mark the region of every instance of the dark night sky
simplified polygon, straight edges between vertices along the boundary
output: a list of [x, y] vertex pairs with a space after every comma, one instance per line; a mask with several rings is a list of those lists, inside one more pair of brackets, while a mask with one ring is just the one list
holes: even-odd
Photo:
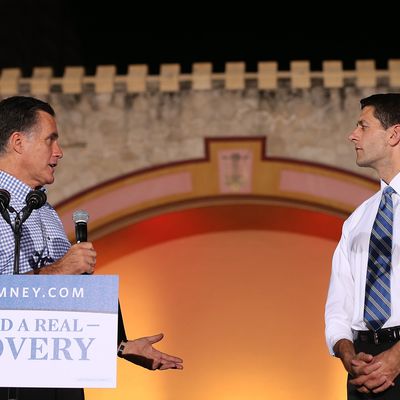
[[[118, 74], [125, 74], [129, 64], [145, 63], [149, 65], [151, 74], [158, 73], [160, 63], [180, 63], [183, 72], [190, 72], [192, 62], [213, 62], [215, 72], [222, 72], [226, 61], [246, 61], [248, 71], [255, 71], [258, 61], [277, 60], [281, 70], [289, 69], [290, 60], [306, 59], [311, 61], [311, 68], [315, 70], [321, 69], [322, 60], [339, 59], [343, 61], [345, 69], [353, 69], [356, 59], [376, 59], [378, 68], [387, 68], [387, 60], [391, 58], [400, 58], [400, 46], [394, 38], [382, 40], [371, 34], [371, 38], [367, 38], [365, 32], [358, 35], [351, 31], [347, 34], [338, 29], [337, 38], [332, 40], [332, 31], [327, 39], [319, 32], [311, 34], [298, 31], [294, 34], [283, 30], [282, 35], [275, 29], [263, 29], [256, 32], [219, 32], [195, 33], [182, 30], [180, 32], [164, 33], [165, 28], [159, 31], [154, 30], [145, 32], [133, 30], [139, 17], [132, 13], [127, 14], [118, 0], [114, 0], [103, 9], [98, 6], [85, 9], [81, 6], [87, 1], [65, 0], [0, 0], [0, 68], [11, 67], [21, 67], [25, 76], [30, 76], [33, 66], [52, 66], [56, 75], [62, 76], [65, 65], [85, 65], [87, 74], [94, 74], [96, 65], [105, 64], [117, 64]], [[157, 29], [157, 21], [148, 19], [149, 26]], [[110, 4], [116, 5], [111, 9]]]

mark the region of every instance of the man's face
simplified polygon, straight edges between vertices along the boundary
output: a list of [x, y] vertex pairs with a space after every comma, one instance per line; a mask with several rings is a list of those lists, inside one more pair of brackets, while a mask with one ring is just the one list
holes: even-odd
[[390, 148], [388, 141], [390, 134], [389, 130], [384, 128], [378, 119], [374, 115], [374, 107], [368, 106], [362, 109], [356, 128], [352, 132], [348, 139], [354, 143], [356, 152], [356, 161], [358, 166], [365, 167], [371, 167], [377, 170], [385, 163], [388, 161], [388, 151]]
[[33, 188], [53, 183], [54, 181], [54, 171], [59, 159], [64, 155], [58, 142], [58, 136], [57, 127], [54, 117], [43, 111], [39, 111], [36, 125], [27, 133], [22, 136], [21, 141], [21, 161], [20, 165], [19, 178], [28, 185]]

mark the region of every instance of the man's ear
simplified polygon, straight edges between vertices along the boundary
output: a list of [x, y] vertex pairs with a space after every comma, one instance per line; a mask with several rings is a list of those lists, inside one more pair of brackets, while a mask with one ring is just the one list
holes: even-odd
[[390, 144], [393, 146], [398, 145], [400, 142], [400, 124], [395, 124], [397, 125], [393, 125], [391, 129]]
[[9, 140], [10, 150], [14, 151], [20, 154], [22, 153], [23, 144], [24, 138], [24, 134], [20, 132], [17, 131], [12, 133]]

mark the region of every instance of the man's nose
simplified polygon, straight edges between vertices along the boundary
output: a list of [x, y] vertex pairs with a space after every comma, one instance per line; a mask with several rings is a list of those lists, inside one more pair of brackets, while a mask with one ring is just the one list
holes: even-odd
[[61, 147], [58, 142], [55, 142], [53, 152], [53, 154], [59, 158], [60, 160], [63, 156], [63, 152]]

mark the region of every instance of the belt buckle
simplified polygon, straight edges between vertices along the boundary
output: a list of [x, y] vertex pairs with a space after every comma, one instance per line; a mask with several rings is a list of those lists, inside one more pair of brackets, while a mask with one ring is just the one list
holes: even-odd
[[373, 338], [374, 344], [377, 344], [375, 345], [379, 344], [379, 341], [378, 334], [375, 330], [373, 333]]

